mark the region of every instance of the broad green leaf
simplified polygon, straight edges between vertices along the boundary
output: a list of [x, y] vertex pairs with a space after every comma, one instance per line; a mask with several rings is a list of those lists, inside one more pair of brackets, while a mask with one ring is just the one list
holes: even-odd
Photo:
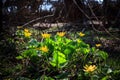
[[73, 47], [68, 46], [63, 52], [66, 56], [67, 59], [71, 59], [72, 57], [73, 52], [74, 54], [75, 49], [73, 49]]
[[53, 53], [53, 59], [50, 63], [51, 65], [55, 67], [55, 66], [60, 68], [67, 62], [66, 58], [64, 54], [58, 51], [57, 51]]
[[72, 40], [65, 38], [65, 42], [68, 43], [72, 42]]
[[68, 48], [64, 50], [65, 55], [66, 54], [70, 54], [72, 52], [70, 48], [69, 50]]

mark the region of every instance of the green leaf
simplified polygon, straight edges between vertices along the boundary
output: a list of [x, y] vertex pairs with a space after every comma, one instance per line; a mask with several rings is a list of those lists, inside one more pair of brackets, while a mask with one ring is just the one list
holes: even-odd
[[114, 70], [113, 74], [114, 72], [115, 76], [116, 74], [120, 74], [120, 70]]
[[66, 57], [64, 54], [58, 51], [55, 51], [53, 54], [53, 60], [49, 63], [54, 67], [62, 68], [62, 65], [63, 67], [66, 62], [67, 62]]
[[72, 40], [65, 38], [65, 42], [68, 43], [72, 42]]
[[71, 59], [72, 57], [73, 52], [74, 54], [75, 49], [73, 47], [69, 46], [62, 52], [65, 54], [65, 55], [67, 59]]
[[23, 59], [23, 57], [21, 56], [17, 56], [16, 59]]
[[54, 68], [57, 64], [54, 62], [56, 61], [51, 61], [50, 63]]
[[21, 55], [25, 58], [30, 58], [30, 57], [38, 55], [37, 54], [37, 50], [33, 49], [27, 49], [29, 50], [25, 50]]
[[68, 80], [68, 76], [70, 73], [65, 72], [60, 74], [56, 76], [55, 77], [55, 78], [64, 80]]
[[108, 80], [109, 78], [109, 76], [106, 76], [101, 79], [102, 80]]
[[107, 53], [103, 51], [99, 51], [99, 55], [105, 60], [108, 58], [108, 54]]
[[54, 50], [54, 46], [52, 44], [48, 43], [47, 45], [50, 51], [48, 52], [53, 53]]
[[88, 54], [90, 51], [90, 49], [86, 48], [82, 48], [81, 47], [80, 52], [84, 54]]
[[66, 54], [70, 54], [72, 52], [71, 49], [68, 48], [64, 50], [65, 55]]
[[92, 80], [99, 80], [99, 76], [97, 75], [92, 75]]
[[96, 48], [94, 47], [93, 48], [92, 46], [91, 51], [93, 54], [96, 50]]
[[108, 68], [107, 72], [108, 74], [112, 72], [112, 69]]
[[90, 46], [82, 41], [79, 45], [80, 45], [80, 47], [84, 48], [88, 48]]
[[31, 39], [28, 43], [27, 49], [28, 48], [35, 48], [39, 45], [39, 41], [38, 43], [36, 39]]

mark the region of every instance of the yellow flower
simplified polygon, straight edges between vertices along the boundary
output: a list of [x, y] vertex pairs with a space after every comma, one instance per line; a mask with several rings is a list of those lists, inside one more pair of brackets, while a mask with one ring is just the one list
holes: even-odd
[[58, 34], [61, 38], [62, 37], [67, 33], [65, 32], [57, 32], [57, 36]]
[[44, 46], [39, 49], [44, 52], [48, 52], [49, 50], [47, 46]]
[[24, 36], [26, 37], [30, 37], [31, 35], [31, 33], [29, 32], [24, 32]]
[[45, 33], [43, 33], [41, 34], [43, 38], [50, 38], [51, 34]]
[[30, 33], [28, 29], [24, 29], [24, 36], [26, 37], [30, 37], [32, 35], [31, 32]]
[[96, 47], [100, 47], [102, 45], [100, 44], [96, 44]]
[[94, 65], [89, 65], [91, 66], [85, 65], [84, 67], [84, 71], [87, 72], [92, 72], [96, 69], [98, 68]]
[[81, 32], [80, 31], [79, 36], [81, 36], [81, 37], [85, 36], [85, 34]]
[[24, 32], [29, 32], [29, 30], [28, 29], [24, 29]]

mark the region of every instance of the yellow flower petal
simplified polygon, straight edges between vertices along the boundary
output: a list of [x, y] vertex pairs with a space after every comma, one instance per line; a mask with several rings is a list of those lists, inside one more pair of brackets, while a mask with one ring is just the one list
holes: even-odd
[[24, 36], [26, 37], [30, 37], [31, 35], [31, 33], [29, 32], [24, 32]]
[[48, 52], [49, 50], [47, 46], [44, 46], [39, 49], [44, 52]]
[[81, 32], [80, 31], [79, 36], [81, 36], [81, 37], [85, 36], [85, 34]]
[[41, 34], [43, 38], [50, 38], [51, 34], [45, 33], [43, 33]]
[[86, 72], [92, 72], [98, 68], [94, 65], [89, 65], [91, 66], [85, 65], [83, 70]]
[[24, 32], [29, 32], [29, 30], [28, 29], [24, 29]]
[[96, 47], [100, 47], [102, 45], [100, 44], [96, 44]]
[[58, 34], [61, 38], [62, 37], [67, 33], [65, 32], [57, 32], [57, 36]]

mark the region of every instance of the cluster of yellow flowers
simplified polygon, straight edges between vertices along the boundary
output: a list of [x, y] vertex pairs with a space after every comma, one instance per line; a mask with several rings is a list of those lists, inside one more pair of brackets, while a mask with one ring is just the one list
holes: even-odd
[[86, 72], [92, 72], [96, 70], [98, 68], [94, 65], [89, 65], [91, 66], [85, 65], [83, 70]]
[[[83, 70], [86, 72], [92, 72], [96, 70], [98, 68], [94, 65], [88, 65], [90, 66], [86, 65], [85, 65]], [[43, 46], [39, 48], [35, 48], [38, 50], [42, 50], [40, 51], [47, 53], [49, 50], [47, 46]], [[24, 33], [25, 37], [30, 37], [31, 35], [31, 34], [28, 29], [24, 29]], [[51, 36], [52, 35], [47, 33], [43, 33], [41, 34], [42, 38], [50, 38]], [[57, 32], [57, 35], [61, 37], [65, 36], [66, 32]], [[81, 37], [85, 36], [85, 34], [81, 32], [79, 34], [80, 38]], [[94, 46], [99, 47], [101, 46], [101, 44], [97, 44]], [[82, 41], [78, 39], [77, 42], [80, 43]], [[20, 28], [21, 28], [21, 26], [17, 27]]]
[[28, 29], [24, 29], [24, 36], [26, 37], [30, 37], [32, 35], [31, 32], [30, 33]]
[[[51, 36], [51, 34], [45, 33], [40, 34], [42, 35], [42, 38], [50, 38]], [[58, 34], [61, 38], [62, 37], [67, 33], [65, 32], [57, 32], [57, 36]]]
[[[28, 29], [24, 29], [24, 36], [26, 37], [30, 37], [32, 34], [31, 33]], [[41, 34], [42, 38], [50, 38], [51, 36], [51, 34], [47, 33], [43, 33]], [[57, 35], [61, 37], [65, 36], [66, 32], [57, 32]], [[41, 47], [41, 50], [44, 52], [48, 52], [48, 50], [47, 46], [43, 46], [45, 47]], [[85, 34], [81, 32], [79, 34], [80, 38], [81, 37], [85, 36]], [[99, 47], [101, 46], [101, 44], [97, 44], [94, 46]], [[78, 40], [77, 39], [78, 43], [82, 42], [79, 40]], [[18, 28], [21, 28], [23, 26], [18, 26]], [[90, 66], [90, 68], [91, 68], [91, 67]]]

